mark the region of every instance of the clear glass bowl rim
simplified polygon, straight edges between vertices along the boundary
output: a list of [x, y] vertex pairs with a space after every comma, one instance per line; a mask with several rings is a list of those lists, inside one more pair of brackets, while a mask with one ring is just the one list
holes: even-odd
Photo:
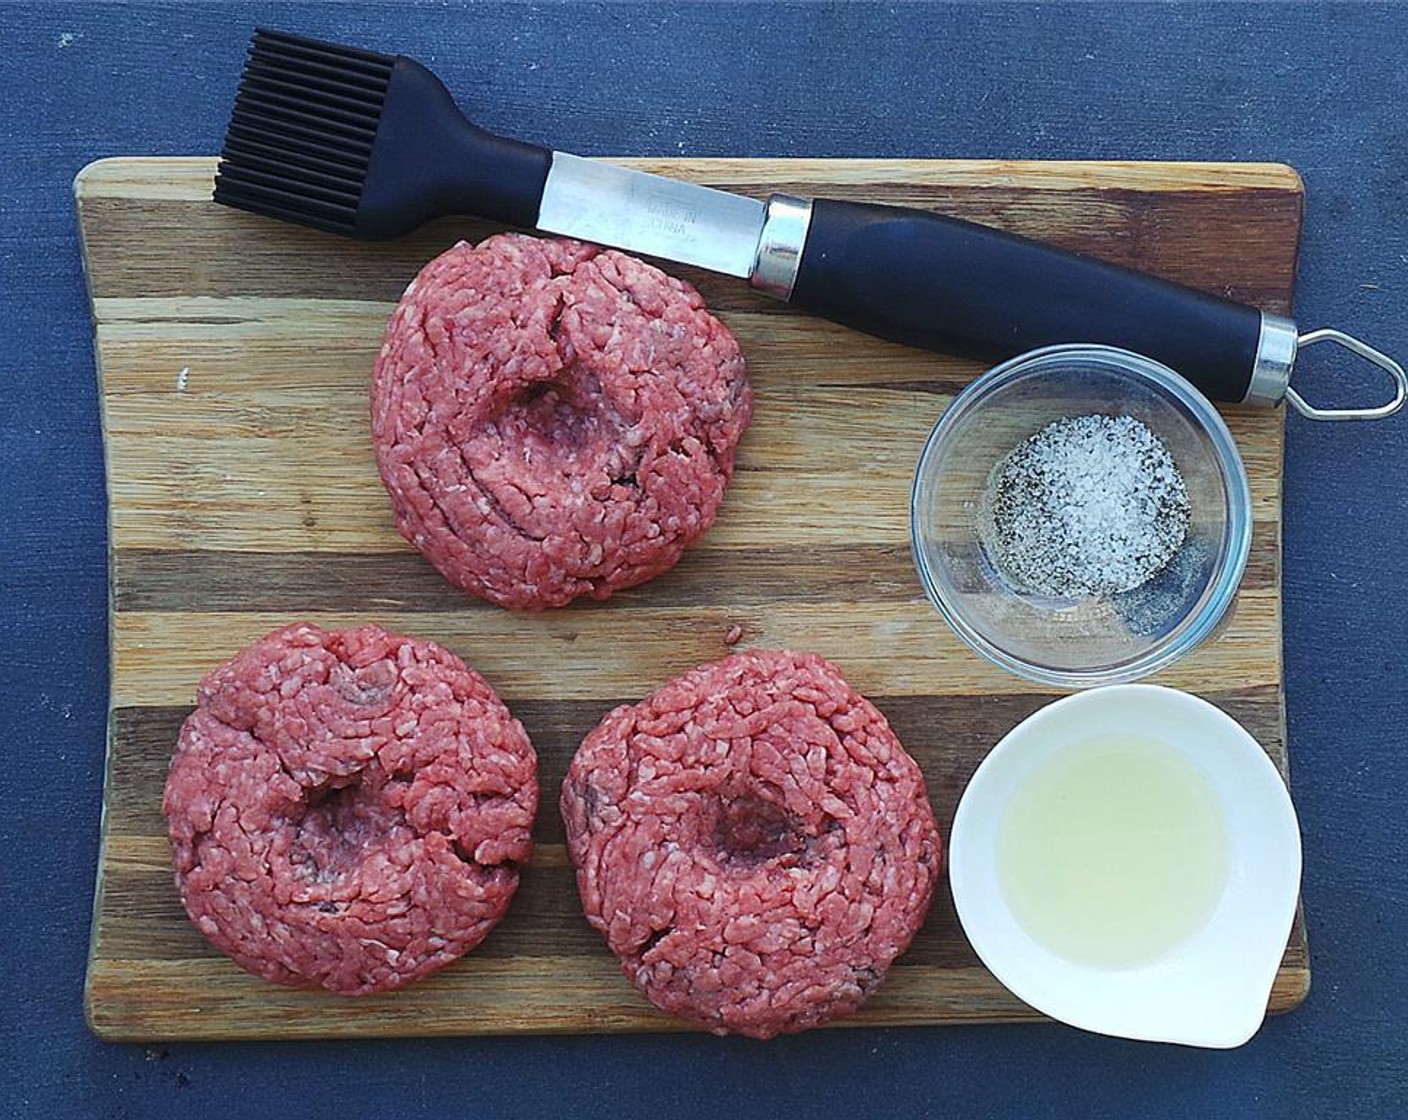
[[[1236, 443], [1217, 408], [1187, 380], [1168, 367], [1139, 353], [1101, 344], [1068, 343], [1027, 351], [989, 369], [960, 391], [934, 425], [921, 451], [910, 494], [910, 531], [912, 558], [927, 597], [967, 646], [995, 664], [1025, 679], [1060, 687], [1083, 688], [1134, 681], [1166, 667], [1198, 647], [1214, 630], [1234, 601], [1248, 560], [1252, 529], [1250, 486]], [[1184, 405], [1211, 443], [1227, 495], [1226, 522], [1219, 566], [1204, 604], [1144, 653], [1113, 665], [1083, 669], [1056, 669], [1009, 654], [979, 631], [946, 599], [925, 558], [920, 511], [920, 493], [937, 452], [960, 423], [1006, 385], [1044, 365], [1083, 361], [1116, 367], [1123, 374], [1144, 382]]]

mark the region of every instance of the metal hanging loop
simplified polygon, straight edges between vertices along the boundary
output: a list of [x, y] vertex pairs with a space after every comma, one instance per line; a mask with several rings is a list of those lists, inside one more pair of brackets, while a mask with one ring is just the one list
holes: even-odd
[[1302, 415], [1313, 420], [1374, 420], [1388, 417], [1400, 410], [1408, 399], [1408, 376], [1400, 364], [1381, 352], [1361, 341], [1340, 331], [1326, 328], [1313, 331], [1299, 336], [1297, 347], [1298, 351], [1319, 342], [1334, 342], [1360, 356], [1389, 373], [1395, 382], [1396, 390], [1393, 399], [1387, 403], [1375, 407], [1343, 409], [1323, 409], [1310, 405], [1293, 387], [1287, 386], [1285, 393], [1286, 399]]

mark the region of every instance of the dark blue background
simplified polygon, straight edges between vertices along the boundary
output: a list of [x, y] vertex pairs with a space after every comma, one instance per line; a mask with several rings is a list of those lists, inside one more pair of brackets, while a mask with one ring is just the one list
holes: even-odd
[[1298, 309], [1303, 326], [1340, 325], [1408, 356], [1408, 6], [553, 6], [398, 7], [235, 3], [163, 7], [0, 4], [0, 524], [0, 644], [7, 668], [0, 712], [0, 916], [5, 960], [0, 998], [0, 1113], [21, 1116], [406, 1116], [518, 1116], [548, 1114], [987, 1116], [1408, 1116], [1408, 843], [1403, 675], [1407, 592], [1408, 419], [1353, 427], [1290, 422], [1286, 478], [1286, 651], [1294, 795], [1305, 835], [1305, 897], [1315, 982], [1308, 1002], [1235, 1053], [1209, 1053], [1101, 1039], [1056, 1026], [825, 1031], [763, 1045], [693, 1036], [442, 1040], [339, 1044], [117, 1046], [98, 1043], [83, 1027], [81, 997], [100, 809], [106, 688], [104, 502], [95, 377], [69, 183], [85, 162], [110, 154], [212, 153], [218, 149], [249, 29], [256, 21], [414, 55], [435, 67], [486, 127], [584, 154], [875, 156], [1281, 160], [1299, 168], [1309, 188]]

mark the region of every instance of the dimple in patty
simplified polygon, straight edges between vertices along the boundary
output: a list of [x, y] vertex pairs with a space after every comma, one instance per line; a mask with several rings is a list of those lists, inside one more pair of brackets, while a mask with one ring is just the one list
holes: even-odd
[[786, 810], [775, 803], [754, 795], [745, 795], [720, 802], [715, 809], [714, 837], [722, 859], [748, 862], [761, 862], [797, 855], [807, 849], [807, 840], [796, 821]]

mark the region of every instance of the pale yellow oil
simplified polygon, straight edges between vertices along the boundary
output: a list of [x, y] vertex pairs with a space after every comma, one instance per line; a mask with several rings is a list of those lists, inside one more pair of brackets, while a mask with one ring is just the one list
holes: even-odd
[[1150, 739], [1103, 737], [1080, 742], [1058, 752], [1018, 787], [999, 825], [997, 864], [1001, 889], [1015, 917], [1034, 939], [1068, 960], [1110, 969], [1137, 966], [1159, 957], [1200, 929], [1216, 909], [1228, 876], [1226, 825], [1216, 795], [1201, 772], [1179, 752]]

